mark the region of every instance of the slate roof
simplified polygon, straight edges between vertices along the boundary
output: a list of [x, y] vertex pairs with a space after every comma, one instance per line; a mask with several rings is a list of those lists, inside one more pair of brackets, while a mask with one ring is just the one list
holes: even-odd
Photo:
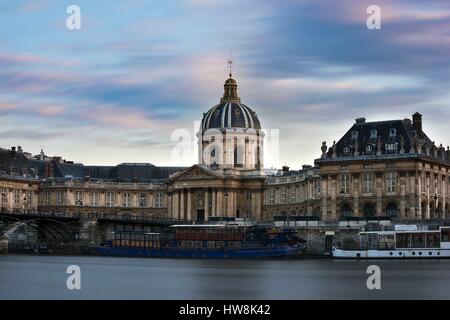
[[250, 108], [244, 104], [232, 102], [225, 102], [216, 105], [203, 115], [202, 124], [202, 129], [205, 130], [213, 128], [246, 128], [261, 129], [260, 122], [255, 112]]
[[347, 131], [335, 145], [328, 146], [326, 153], [320, 159], [316, 160], [316, 163], [333, 160], [346, 159], [366, 156], [367, 157], [373, 156], [378, 157], [393, 156], [401, 154], [406, 155], [427, 156], [439, 161], [450, 162], [450, 151], [447, 146], [447, 150], [441, 145], [437, 145], [422, 131], [417, 131], [410, 119], [369, 122], [365, 122], [365, 119], [357, 119], [356, 123]]
[[5, 173], [8, 175], [22, 176], [29, 175], [33, 177], [46, 178], [46, 166], [52, 166], [54, 177], [59, 178], [65, 178], [70, 177], [76, 179], [83, 179], [88, 176], [93, 179], [129, 181], [139, 181], [143, 182], [147, 181], [168, 179], [170, 175], [185, 169], [187, 167], [174, 167], [164, 166], [160, 167], [145, 163], [126, 163], [115, 166], [85, 166], [82, 164], [67, 162], [61, 162], [53, 160], [44, 160], [28, 159], [23, 153], [4, 149], [0, 149], [0, 174]]

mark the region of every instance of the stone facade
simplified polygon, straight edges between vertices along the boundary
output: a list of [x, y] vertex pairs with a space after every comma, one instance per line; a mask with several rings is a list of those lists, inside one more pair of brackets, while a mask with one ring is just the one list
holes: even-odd
[[39, 210], [56, 212], [60, 211], [65, 212], [97, 213], [116, 214], [124, 216], [167, 217], [167, 185], [164, 183], [131, 183], [123, 182], [60, 180], [56, 179], [48, 179], [45, 181], [41, 182], [39, 196]]
[[315, 160], [315, 167], [305, 166], [299, 171], [291, 171], [286, 167], [276, 175], [265, 175], [263, 168], [263, 135], [258, 117], [254, 111], [242, 103], [237, 93], [237, 83], [230, 75], [224, 85], [224, 94], [220, 102], [204, 114], [198, 134], [199, 163], [187, 168], [159, 167], [149, 164], [124, 164], [114, 167], [89, 167], [46, 157], [43, 152], [34, 158], [20, 150], [0, 150], [0, 184], [2, 211], [31, 211], [36, 210], [110, 214], [207, 221], [212, 217], [247, 218], [259, 221], [272, 219], [277, 216], [292, 217], [308, 216], [326, 221], [350, 220], [356, 218], [388, 217], [405, 220], [412, 219], [442, 219], [450, 217], [450, 149], [433, 143], [422, 129], [422, 116], [416, 112], [411, 119], [371, 122], [359, 117], [345, 135], [329, 147], [323, 141], [321, 158]]
[[336, 220], [341, 218], [387, 216], [400, 219], [441, 219], [450, 217], [450, 150], [434, 144], [422, 130], [422, 116], [416, 112], [411, 123], [410, 119], [366, 123], [364, 118], [356, 119], [356, 123], [340, 140], [327, 150], [325, 141], [322, 147], [322, 157], [316, 160], [316, 165], [320, 166], [322, 220]]
[[10, 211], [21, 212], [37, 210], [39, 203], [39, 181], [34, 179], [15, 177], [8, 175], [0, 175], [0, 208], [1, 212]]
[[267, 177], [264, 188], [264, 212], [266, 217], [272, 218], [276, 216], [312, 216], [321, 217], [320, 200], [320, 181], [319, 168], [307, 166], [303, 166], [303, 169], [299, 171], [291, 171], [285, 166], [283, 171], [279, 174]]

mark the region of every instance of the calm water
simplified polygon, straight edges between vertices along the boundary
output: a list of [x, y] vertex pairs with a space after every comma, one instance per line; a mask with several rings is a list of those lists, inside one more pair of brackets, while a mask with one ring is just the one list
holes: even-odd
[[[402, 299], [450, 299], [450, 260], [422, 261], [365, 261], [302, 260], [282, 261], [238, 261], [147, 259], [74, 256], [46, 256], [0, 255], [0, 299], [7, 299]], [[371, 263], [381, 266], [382, 276], [382, 290], [368, 290], [366, 286], [367, 275], [366, 269]], [[66, 280], [68, 276], [65, 272], [67, 265], [77, 264], [81, 269], [81, 290], [66, 290]]]

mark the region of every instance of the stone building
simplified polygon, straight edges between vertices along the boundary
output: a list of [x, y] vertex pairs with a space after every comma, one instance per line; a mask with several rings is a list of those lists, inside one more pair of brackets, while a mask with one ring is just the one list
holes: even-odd
[[40, 181], [36, 179], [21, 177], [15, 177], [8, 175], [0, 174], [0, 212], [23, 212], [36, 211], [39, 204], [39, 189]]
[[172, 218], [192, 220], [206, 220], [210, 217], [225, 217], [263, 219], [263, 190], [265, 178], [262, 170], [263, 166], [263, 134], [259, 120], [255, 112], [242, 102], [237, 92], [237, 83], [230, 74], [224, 85], [224, 94], [219, 103], [203, 114], [201, 125], [197, 134], [199, 159], [198, 164], [176, 174], [169, 179], [169, 204], [168, 213]]
[[434, 143], [422, 130], [422, 116], [416, 112], [411, 119], [371, 122], [359, 117], [343, 137], [329, 147], [323, 142], [321, 158], [315, 160], [315, 166], [304, 166], [296, 172], [285, 167], [279, 173], [267, 175], [263, 165], [264, 136], [259, 119], [254, 110], [242, 103], [237, 91], [237, 83], [230, 74], [224, 85], [224, 93], [219, 103], [204, 113], [198, 133], [198, 163], [190, 167], [158, 167], [148, 163], [125, 163], [115, 166], [86, 166], [63, 160], [59, 157], [47, 157], [41, 149], [40, 154], [33, 156], [20, 148], [0, 149], [0, 188], [2, 210], [31, 210], [97, 213], [206, 221], [212, 217], [249, 218], [259, 221], [271, 219], [276, 216], [315, 217], [325, 220], [386, 216], [399, 219], [436, 219], [450, 217], [450, 150]]
[[321, 211], [323, 220], [336, 220], [341, 218], [385, 216], [401, 219], [435, 219], [449, 217], [450, 195], [450, 150], [434, 143], [422, 129], [422, 115], [416, 112], [411, 119], [373, 122], [368, 122], [363, 118], [358, 118], [354, 124], [340, 140], [329, 148], [323, 142], [321, 158], [316, 160], [315, 164], [320, 167], [321, 191]]
[[320, 203], [320, 177], [319, 168], [305, 165], [298, 171], [291, 171], [288, 167], [284, 166], [282, 171], [274, 175], [268, 175], [266, 181], [264, 189], [264, 211], [266, 217], [271, 218], [278, 216], [289, 217], [297, 217], [311, 216], [320, 218], [321, 214]]

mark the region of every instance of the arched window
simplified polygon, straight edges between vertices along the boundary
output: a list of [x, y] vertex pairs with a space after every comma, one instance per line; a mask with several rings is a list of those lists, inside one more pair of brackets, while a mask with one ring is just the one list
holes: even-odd
[[394, 203], [389, 203], [386, 208], [386, 216], [393, 218], [397, 217], [398, 215], [398, 208], [396, 204]]
[[375, 215], [375, 208], [374, 204], [370, 203], [366, 203], [363, 208], [363, 216], [367, 218], [376, 216]]
[[391, 128], [389, 132], [389, 136], [391, 137], [395, 137], [397, 132], [395, 128]]
[[352, 209], [350, 205], [346, 203], [344, 203], [341, 208], [341, 217], [343, 218], [347, 218], [352, 217], [353, 213]]

